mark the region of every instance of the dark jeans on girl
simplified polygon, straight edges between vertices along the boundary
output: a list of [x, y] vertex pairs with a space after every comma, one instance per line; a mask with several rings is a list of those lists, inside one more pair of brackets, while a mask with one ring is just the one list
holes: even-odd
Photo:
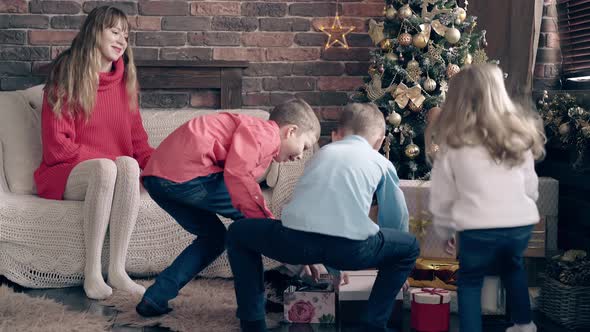
[[489, 275], [500, 275], [503, 284], [507, 292], [507, 300], [510, 304], [510, 314], [515, 324], [526, 324], [531, 322], [531, 312], [526, 273], [523, 263], [523, 253], [527, 247], [534, 225], [520, 227], [473, 230], [467, 230], [459, 233], [459, 244], [460, 248], [459, 261], [458, 294], [460, 322], [460, 330], [468, 332], [482, 332], [481, 309], [481, 292], [484, 276]]

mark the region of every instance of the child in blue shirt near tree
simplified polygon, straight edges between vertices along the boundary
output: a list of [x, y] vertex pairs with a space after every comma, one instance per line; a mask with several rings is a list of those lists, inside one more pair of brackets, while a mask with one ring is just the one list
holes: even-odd
[[[393, 164], [378, 152], [385, 136], [385, 122], [382, 114], [374, 104], [351, 104], [344, 109], [337, 130], [332, 134], [334, 142], [322, 148], [309, 163], [294, 190], [292, 199], [283, 209], [281, 221], [270, 219], [245, 219], [234, 222], [227, 232], [227, 247], [229, 260], [233, 271], [238, 308], [237, 315], [241, 322], [242, 331], [266, 331], [265, 320], [265, 292], [261, 254], [285, 263], [306, 265], [323, 264], [337, 270], [357, 270], [378, 268], [378, 274], [368, 301], [367, 331], [388, 331], [387, 323], [392, 311], [396, 295], [412, 270], [419, 253], [419, 246], [415, 237], [408, 232], [408, 212], [404, 196], [399, 186], [399, 180]], [[379, 203], [378, 225], [373, 222], [368, 215], [374, 193]]]

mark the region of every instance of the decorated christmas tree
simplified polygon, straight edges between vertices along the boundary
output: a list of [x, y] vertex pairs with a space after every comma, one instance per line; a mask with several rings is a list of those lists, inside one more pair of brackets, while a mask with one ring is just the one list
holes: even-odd
[[425, 157], [427, 153], [434, 153], [438, 147], [434, 145], [424, 147], [424, 132], [427, 126], [427, 119], [437, 114], [448, 90], [448, 82], [451, 77], [460, 71], [461, 67], [476, 63], [487, 63], [485, 30], [476, 31], [476, 17], [467, 15], [468, 0], [461, 8], [456, 0], [386, 0], [383, 20], [369, 22], [369, 34], [377, 48], [371, 52], [372, 61], [367, 82], [352, 99], [361, 102], [373, 102], [379, 106], [387, 120], [387, 134], [383, 152], [395, 165], [401, 178], [428, 178], [430, 169]]

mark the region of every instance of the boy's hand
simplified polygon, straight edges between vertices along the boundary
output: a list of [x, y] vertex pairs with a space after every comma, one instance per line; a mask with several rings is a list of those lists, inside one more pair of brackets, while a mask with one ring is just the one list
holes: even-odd
[[320, 264], [315, 264], [311, 265], [305, 265], [303, 269], [303, 274], [312, 278], [314, 282], [318, 282], [319, 280], [320, 275], [321, 271], [326, 269]]
[[342, 285], [347, 285], [349, 282], [349, 277], [348, 273], [344, 272], [341, 272], [339, 276], [333, 278], [333, 285], [335, 290], [338, 291]]
[[456, 253], [456, 242], [455, 235], [454, 235], [447, 241], [445, 251], [450, 255], [455, 255]]

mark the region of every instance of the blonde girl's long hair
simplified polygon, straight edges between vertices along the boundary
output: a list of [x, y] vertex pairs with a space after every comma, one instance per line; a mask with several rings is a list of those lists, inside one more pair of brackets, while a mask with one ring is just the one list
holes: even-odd
[[[106, 29], [114, 27], [120, 23], [123, 30], [129, 30], [129, 25], [127, 17], [121, 10], [111, 6], [102, 6], [92, 10], [84, 22], [80, 30], [72, 42], [70, 48], [64, 51], [53, 61], [51, 70], [45, 88], [49, 104], [55, 114], [59, 116], [64, 108], [73, 115], [81, 113], [88, 119], [94, 107], [98, 87], [101, 55], [99, 48], [102, 33]], [[125, 80], [130, 110], [135, 111], [137, 107], [137, 84], [136, 69], [133, 59], [132, 49], [128, 46], [123, 55], [123, 60], [125, 64]]]
[[498, 66], [491, 64], [477, 64], [463, 69], [450, 80], [449, 91], [441, 113], [432, 127], [432, 142], [442, 147], [459, 148], [465, 146], [484, 146], [495, 161], [499, 163], [504, 163], [511, 167], [518, 165], [524, 162], [526, 151], [531, 150], [535, 159], [540, 159], [544, 157], [545, 151], [544, 145], [546, 141], [542, 121], [537, 113], [532, 109], [514, 103], [506, 91], [502, 72]]

